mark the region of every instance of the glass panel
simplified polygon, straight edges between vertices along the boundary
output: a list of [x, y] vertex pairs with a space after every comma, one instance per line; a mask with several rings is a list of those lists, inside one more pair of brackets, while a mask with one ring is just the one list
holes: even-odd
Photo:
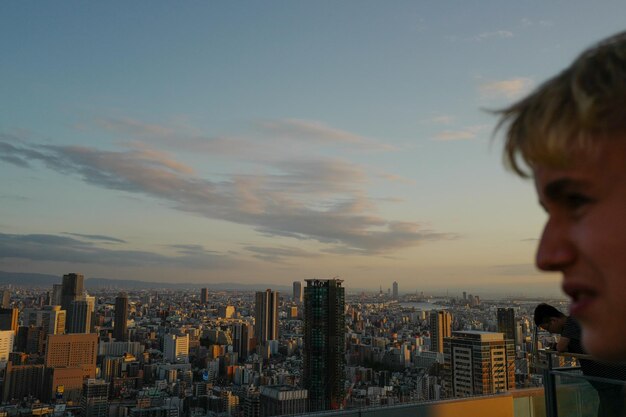
[[610, 417], [624, 417], [624, 382], [595, 377], [584, 376], [580, 371], [552, 371], [555, 377], [557, 398], [558, 416], [587, 417], [605, 416]]

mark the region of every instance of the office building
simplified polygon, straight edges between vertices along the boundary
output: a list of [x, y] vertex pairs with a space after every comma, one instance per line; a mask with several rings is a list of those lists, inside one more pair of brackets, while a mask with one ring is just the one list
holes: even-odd
[[208, 295], [209, 293], [208, 288], [202, 288], [201, 291], [200, 298], [200, 302], [203, 304], [208, 304], [209, 299]]
[[505, 339], [503, 333], [498, 333], [478, 331], [454, 331], [452, 336], [444, 339], [444, 350], [445, 364], [447, 371], [447, 388], [451, 397], [463, 397], [498, 393], [507, 391], [515, 388], [515, 347], [513, 341]]
[[84, 275], [75, 273], [71, 273], [63, 276], [61, 292], [61, 305], [63, 310], [69, 311], [72, 301], [83, 295], [84, 287]]
[[16, 333], [12, 330], [2, 330], [0, 333], [0, 368], [4, 368], [6, 366], [9, 359], [9, 354], [13, 351], [13, 347]]
[[274, 386], [260, 386], [260, 417], [265, 417], [287, 415], [302, 414], [307, 412], [308, 394], [307, 390], [303, 389], [298, 389], [292, 386], [282, 385]]
[[47, 374], [45, 390], [48, 395], [48, 399], [60, 394], [60, 389], [63, 393], [63, 398], [67, 400], [79, 401], [84, 378], [95, 378], [96, 372], [96, 366], [98, 338], [97, 334], [86, 334], [49, 335], [46, 347], [45, 363]]
[[82, 417], [108, 417], [108, 401], [109, 383], [103, 380], [93, 379], [86, 379], [83, 384], [81, 400], [80, 404]]
[[509, 339], [515, 341], [516, 330], [515, 313], [513, 308], [497, 308], [497, 331], [504, 334], [505, 339]]
[[308, 279], [304, 292], [304, 328], [303, 351], [303, 385], [308, 391], [310, 411], [319, 411], [342, 408], [344, 399], [345, 321], [344, 313], [345, 303], [345, 290], [341, 285], [343, 281], [338, 279]]
[[15, 336], [17, 334], [18, 324], [18, 316], [19, 312], [18, 308], [0, 308], [0, 330], [12, 330]]
[[46, 334], [62, 334], [65, 332], [66, 322], [66, 311], [62, 310], [60, 305], [46, 305], [41, 309], [25, 308], [22, 313], [22, 322], [23, 326], [41, 326]]
[[50, 299], [50, 305], [62, 305], [62, 291], [63, 285], [61, 284], [53, 284], [53, 288], [52, 293]]
[[5, 378], [3, 386], [2, 402], [7, 402], [13, 400], [21, 400], [26, 397], [42, 398], [43, 394], [45, 368], [43, 364], [33, 365], [16, 365], [9, 361], [6, 369]]
[[394, 280], [392, 287], [392, 296], [394, 300], [398, 300], [399, 294], [398, 287], [398, 283], [395, 281]]
[[10, 298], [11, 294], [10, 290], [0, 290], [0, 308], [7, 309], [11, 308], [10, 307]]
[[91, 307], [88, 301], [83, 298], [85, 297], [80, 297], [70, 302], [70, 308], [67, 315], [66, 325], [67, 333], [90, 333], [91, 325]]
[[182, 335], [174, 334], [166, 334], [164, 337], [164, 358], [172, 364], [179, 363], [189, 363], [189, 334]]
[[255, 334], [259, 344], [265, 344], [271, 340], [278, 340], [278, 292], [274, 292], [269, 289], [263, 292], [256, 292], [255, 305]]
[[431, 351], [442, 353], [444, 348], [443, 342], [445, 337], [450, 337], [451, 333], [452, 315], [447, 311], [438, 311], [432, 310], [429, 317], [431, 338]]
[[128, 313], [128, 295], [124, 292], [120, 292], [115, 301], [115, 308], [114, 325], [113, 336], [116, 341], [128, 341], [128, 331], [127, 327]]
[[238, 353], [240, 361], [245, 361], [246, 358], [251, 354], [254, 347], [252, 344], [254, 333], [254, 328], [251, 324], [243, 322], [235, 323], [232, 328], [232, 334], [233, 348], [234, 352]]
[[303, 300], [303, 290], [301, 281], [294, 281], [293, 284], [293, 301], [297, 303], [301, 303]]

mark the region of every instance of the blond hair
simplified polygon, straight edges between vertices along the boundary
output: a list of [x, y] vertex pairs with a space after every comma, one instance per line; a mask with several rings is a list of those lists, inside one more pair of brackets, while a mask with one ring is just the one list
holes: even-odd
[[535, 164], [547, 164], [551, 166], [567, 166], [569, 156], [574, 152], [592, 148], [593, 141], [626, 132], [626, 31], [604, 40], [584, 52], [566, 69], [540, 86], [527, 97], [507, 108], [497, 112], [501, 117], [496, 129], [506, 126], [504, 157], [506, 165], [523, 178], [530, 174], [520, 165], [522, 161], [532, 169]]

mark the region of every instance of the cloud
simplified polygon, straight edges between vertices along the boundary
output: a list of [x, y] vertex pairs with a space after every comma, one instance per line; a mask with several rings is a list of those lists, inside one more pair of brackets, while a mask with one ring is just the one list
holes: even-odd
[[512, 32], [504, 30], [496, 30], [498, 31], [486, 32], [482, 33], [472, 38], [472, 40], [478, 41], [482, 41], [490, 39], [498, 38], [502, 39], [511, 38], [514, 36]]
[[[176, 256], [167, 256], [152, 252], [129, 250], [113, 250], [99, 247], [91, 242], [75, 239], [71, 237], [47, 234], [29, 234], [25, 235], [0, 233], [0, 259], [6, 259], [13, 258], [34, 261], [45, 261], [109, 265], [128, 267], [174, 266], [198, 269], [223, 269], [236, 265], [230, 257], [203, 250]], [[89, 236], [91, 235], [71, 234], [79, 236]], [[115, 238], [104, 237], [109, 239], [116, 240]]]
[[276, 120], [262, 121], [257, 125], [269, 135], [292, 140], [315, 142], [326, 144], [345, 144], [366, 150], [393, 150], [394, 148], [387, 144], [381, 143], [373, 139], [354, 134], [350, 132], [328, 126], [320, 122], [297, 119], [285, 119], [281, 120]]
[[111, 243], [127, 243], [126, 241], [116, 238], [108, 236], [101, 235], [85, 234], [73, 233], [67, 232], [63, 232], [63, 234], [72, 236], [79, 237], [91, 240], [108, 242]]
[[454, 117], [449, 115], [438, 115], [427, 119], [422, 120], [422, 122], [426, 123], [437, 124], [442, 124], [446, 125], [451, 123], [454, 121]]
[[531, 87], [534, 85], [532, 79], [520, 77], [504, 80], [488, 82], [480, 85], [479, 90], [483, 98], [494, 99], [498, 98], [513, 99], [521, 96], [530, 91]]
[[312, 258], [322, 256], [319, 254], [306, 251], [298, 248], [288, 247], [269, 247], [247, 246], [243, 248], [250, 252], [254, 253], [253, 257], [269, 262], [276, 262], [283, 263], [286, 258]]
[[470, 126], [460, 130], [446, 130], [441, 132], [434, 136], [433, 140], [440, 141], [453, 141], [468, 140], [475, 139], [480, 132], [485, 130], [488, 126], [481, 125], [477, 126]]
[[8, 155], [21, 162], [22, 167], [38, 161], [54, 171], [79, 178], [86, 183], [107, 189], [145, 195], [167, 202], [175, 209], [217, 219], [250, 226], [264, 235], [316, 240], [337, 249], [347, 249], [363, 254], [378, 254], [417, 245], [425, 241], [451, 238], [450, 234], [422, 230], [418, 223], [389, 221], [377, 215], [373, 201], [366, 197], [362, 187], [367, 179], [363, 168], [339, 159], [307, 158], [298, 160], [273, 162], [274, 173], [255, 175], [234, 175], [227, 180], [219, 181], [198, 177], [191, 168], [175, 160], [166, 154], [145, 149], [135, 149], [119, 151], [106, 151], [95, 148], [74, 146], [26, 145], [7, 147]]

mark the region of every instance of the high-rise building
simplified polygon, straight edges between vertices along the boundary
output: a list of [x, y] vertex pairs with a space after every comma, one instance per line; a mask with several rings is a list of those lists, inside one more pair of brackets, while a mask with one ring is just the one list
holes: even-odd
[[301, 281], [294, 281], [293, 284], [293, 301], [297, 303], [301, 303], [303, 300], [303, 290]]
[[63, 285], [61, 284], [53, 284], [53, 288], [52, 293], [50, 299], [50, 305], [62, 305], [62, 291]]
[[278, 340], [278, 292], [274, 292], [269, 289], [263, 292], [256, 292], [255, 315], [255, 334], [259, 344], [265, 344], [271, 340]]
[[260, 417], [288, 415], [307, 413], [308, 393], [306, 389], [299, 389], [292, 386], [284, 385], [278, 385], [274, 386], [260, 386]]
[[10, 308], [10, 298], [11, 294], [10, 290], [1, 290], [0, 293], [0, 307], [6, 309]]
[[208, 304], [209, 297], [208, 296], [209, 293], [208, 288], [203, 288], [201, 289], [200, 302], [203, 304]]
[[4, 368], [6, 366], [9, 359], [9, 354], [12, 352], [16, 334], [13, 330], [2, 330], [0, 333], [0, 368]]
[[95, 378], [98, 343], [98, 335], [93, 333], [81, 334], [49, 335], [46, 347], [45, 364], [49, 377], [47, 378], [45, 390], [47, 395], [43, 398], [46, 400], [63, 391], [63, 398], [68, 400], [79, 401], [84, 378]]
[[431, 351], [442, 353], [444, 350], [444, 337], [451, 337], [451, 331], [452, 315], [447, 311], [441, 311], [431, 310], [429, 319], [430, 323], [431, 345]]
[[164, 337], [164, 358], [171, 363], [189, 363], [189, 334], [182, 335], [174, 334], [166, 334]]
[[452, 336], [444, 339], [444, 349], [445, 365], [447, 369], [447, 384], [450, 395], [454, 397], [464, 397], [478, 395], [492, 394], [507, 391], [515, 388], [515, 347], [512, 340], [505, 340], [503, 333], [496, 333], [480, 331], [454, 331]]
[[245, 360], [250, 354], [253, 348], [252, 343], [252, 339], [254, 335], [254, 329], [252, 325], [248, 323], [243, 322], [239, 323], [234, 323], [232, 330], [233, 348], [234, 352], [238, 353], [240, 360]]
[[60, 305], [46, 305], [41, 309], [25, 308], [22, 313], [23, 326], [41, 326], [46, 334], [62, 334], [65, 332], [66, 322], [66, 311], [62, 310]]
[[516, 335], [516, 330], [515, 313], [513, 308], [497, 308], [497, 331], [505, 334], [505, 339], [516, 340], [515, 333]]
[[397, 300], [399, 296], [398, 287], [398, 283], [395, 281], [394, 280], [392, 287], [392, 296], [394, 300]]
[[126, 292], [120, 292], [115, 300], [115, 311], [114, 324], [113, 337], [118, 341], [128, 341], [127, 319], [128, 321], [128, 298]]
[[86, 417], [108, 417], [108, 401], [109, 383], [103, 380], [93, 379], [86, 379], [83, 384], [81, 400], [81, 416]]
[[345, 305], [345, 290], [341, 285], [343, 281], [338, 279], [308, 279], [304, 292], [304, 329], [303, 352], [303, 383], [308, 392], [310, 406], [309, 411], [318, 411], [342, 408], [344, 399], [345, 323], [344, 311]]
[[13, 400], [21, 400], [26, 397], [31, 396], [35, 398], [42, 398], [43, 394], [44, 374], [45, 368], [43, 364], [17, 365], [9, 362], [7, 366], [3, 388], [3, 394], [2, 399], [4, 403]]
[[89, 333], [91, 328], [91, 309], [88, 301], [81, 297], [71, 301], [67, 317], [66, 324], [67, 333]]
[[72, 301], [83, 295], [84, 287], [84, 275], [75, 273], [71, 273], [63, 276], [61, 292], [61, 305], [63, 310], [69, 311], [70, 306]]
[[12, 330], [15, 336], [17, 334], [18, 324], [18, 316], [19, 312], [18, 308], [0, 308], [0, 330]]

